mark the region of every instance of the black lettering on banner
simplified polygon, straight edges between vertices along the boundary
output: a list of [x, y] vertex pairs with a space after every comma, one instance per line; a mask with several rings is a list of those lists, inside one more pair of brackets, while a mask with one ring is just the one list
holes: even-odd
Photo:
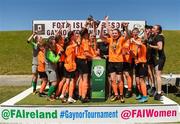
[[73, 22], [73, 28], [75, 28], [75, 24], [77, 23]]
[[81, 21], [80, 25], [81, 23], [81, 29], [83, 27], [83, 23]]
[[68, 28], [69, 26], [67, 22], [65, 28]]
[[50, 35], [55, 35], [54, 30], [51, 30], [50, 33]]
[[52, 28], [61, 28], [62, 26], [61, 27], [61, 22], [52, 22]]
[[67, 32], [66, 30], [62, 30], [62, 35], [66, 36]]
[[112, 22], [111, 24], [111, 28], [113, 28], [114, 30], [115, 26], [115, 22]]
[[55, 28], [56, 24], [56, 22], [52, 22], [52, 28]]
[[59, 30], [47, 30], [46, 34], [49, 36], [55, 35], [58, 31]]
[[54, 30], [55, 32], [56, 35], [59, 30]]
[[46, 34], [49, 36], [50, 34], [50, 30], [47, 30]]
[[120, 22], [117, 22], [116, 24], [116, 28], [118, 28], [119, 30], [120, 26]]
[[56, 26], [57, 28], [61, 28], [61, 23], [59, 22], [58, 21]]
[[76, 28], [80, 28], [80, 23], [78, 22], [76, 22]]
[[62, 24], [62, 28], [65, 28], [65, 22], [60, 23]]

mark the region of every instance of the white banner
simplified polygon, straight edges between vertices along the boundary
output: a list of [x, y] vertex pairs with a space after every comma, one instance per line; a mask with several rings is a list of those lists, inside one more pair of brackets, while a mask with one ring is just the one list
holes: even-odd
[[0, 118], [0, 122], [5, 123], [25, 123], [29, 124], [29, 123], [33, 124], [38, 123], [44, 124], [42, 123], [52, 123], [54, 124], [59, 123], [63, 124], [72, 123], [96, 123], [103, 124], [101, 123], [107, 124], [118, 123], [116, 124], [123, 123], [137, 123], [168, 122], [178, 122], [180, 118], [178, 111], [178, 105], [144, 105], [146, 106], [138, 105], [134, 106], [92, 106], [70, 106], [65, 106], [61, 107], [53, 106], [43, 106], [37, 107], [33, 106], [23, 107], [0, 107], [0, 111], [1, 115]]
[[[68, 23], [71, 24], [71, 30], [79, 31], [84, 27], [85, 21], [86, 20], [34, 20], [33, 23], [33, 31], [35, 31], [35, 29], [38, 33], [40, 35], [44, 38], [48, 38], [50, 36], [55, 35], [61, 28], [61, 34], [65, 36], [67, 35]], [[110, 19], [109, 24], [112, 28], [117, 28], [121, 30], [122, 30], [121, 25], [122, 22], [128, 22], [129, 24], [128, 29], [131, 30], [136, 27], [140, 30], [140, 34], [138, 35], [142, 36], [144, 34], [145, 22], [146, 21], [138, 21], [120, 20], [111, 20]], [[101, 25], [105, 22], [102, 19], [98, 27], [97, 28], [97, 37], [99, 36], [100, 32]], [[90, 32], [93, 31], [93, 26], [90, 26]]]

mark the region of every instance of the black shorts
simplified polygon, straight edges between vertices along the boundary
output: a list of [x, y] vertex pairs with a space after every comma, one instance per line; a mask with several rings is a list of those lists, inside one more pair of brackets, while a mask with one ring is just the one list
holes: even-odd
[[135, 76], [138, 77], [146, 77], [148, 73], [148, 71], [147, 64], [145, 63], [139, 63], [135, 65]]
[[135, 67], [135, 60], [136, 59], [132, 58], [131, 69], [132, 71]]
[[88, 64], [86, 59], [82, 59], [76, 58], [77, 70], [79, 73], [80, 74], [88, 74], [89, 73], [89, 69]]
[[147, 64], [150, 65], [154, 65], [155, 61], [154, 63], [153, 57], [148, 57], [147, 60]]
[[162, 71], [164, 66], [165, 62], [166, 59], [164, 58], [162, 59], [160, 59], [158, 60], [156, 65], [155, 66], [155, 70], [156, 68], [160, 71]]
[[92, 62], [92, 60], [88, 60], [87, 62], [88, 66], [89, 74], [91, 74]]
[[65, 68], [64, 72], [64, 76], [67, 78], [75, 78], [75, 71], [71, 72], [68, 72]]
[[43, 78], [47, 78], [47, 76], [46, 72], [38, 72], [40, 79]]
[[127, 62], [123, 62], [123, 71], [128, 72], [132, 71], [131, 70], [131, 64]]
[[59, 77], [62, 78], [64, 75], [64, 68], [65, 70], [64, 66], [64, 62], [59, 62], [57, 65], [57, 72]]
[[109, 62], [108, 67], [108, 69], [109, 73], [113, 73], [114, 72], [119, 73], [123, 72], [123, 63], [121, 62]]

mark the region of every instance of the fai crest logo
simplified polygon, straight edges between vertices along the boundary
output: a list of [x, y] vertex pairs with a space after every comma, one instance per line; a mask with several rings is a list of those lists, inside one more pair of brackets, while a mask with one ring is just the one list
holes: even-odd
[[104, 67], [99, 65], [97, 66], [95, 66], [93, 70], [95, 75], [99, 78], [100, 77], [101, 77], [104, 72]]

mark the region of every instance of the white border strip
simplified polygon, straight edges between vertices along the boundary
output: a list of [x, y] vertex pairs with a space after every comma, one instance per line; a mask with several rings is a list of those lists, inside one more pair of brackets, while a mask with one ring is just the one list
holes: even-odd
[[[0, 105], [13, 105], [26, 97], [30, 94], [31, 94], [33, 90], [31, 86], [30, 88], [29, 88], [26, 90], [17, 95], [6, 101], [1, 104]], [[37, 86], [37, 88], [40, 88], [40, 86]]]
[[164, 104], [179, 104], [174, 101], [165, 96], [162, 96], [162, 101], [160, 101]]

